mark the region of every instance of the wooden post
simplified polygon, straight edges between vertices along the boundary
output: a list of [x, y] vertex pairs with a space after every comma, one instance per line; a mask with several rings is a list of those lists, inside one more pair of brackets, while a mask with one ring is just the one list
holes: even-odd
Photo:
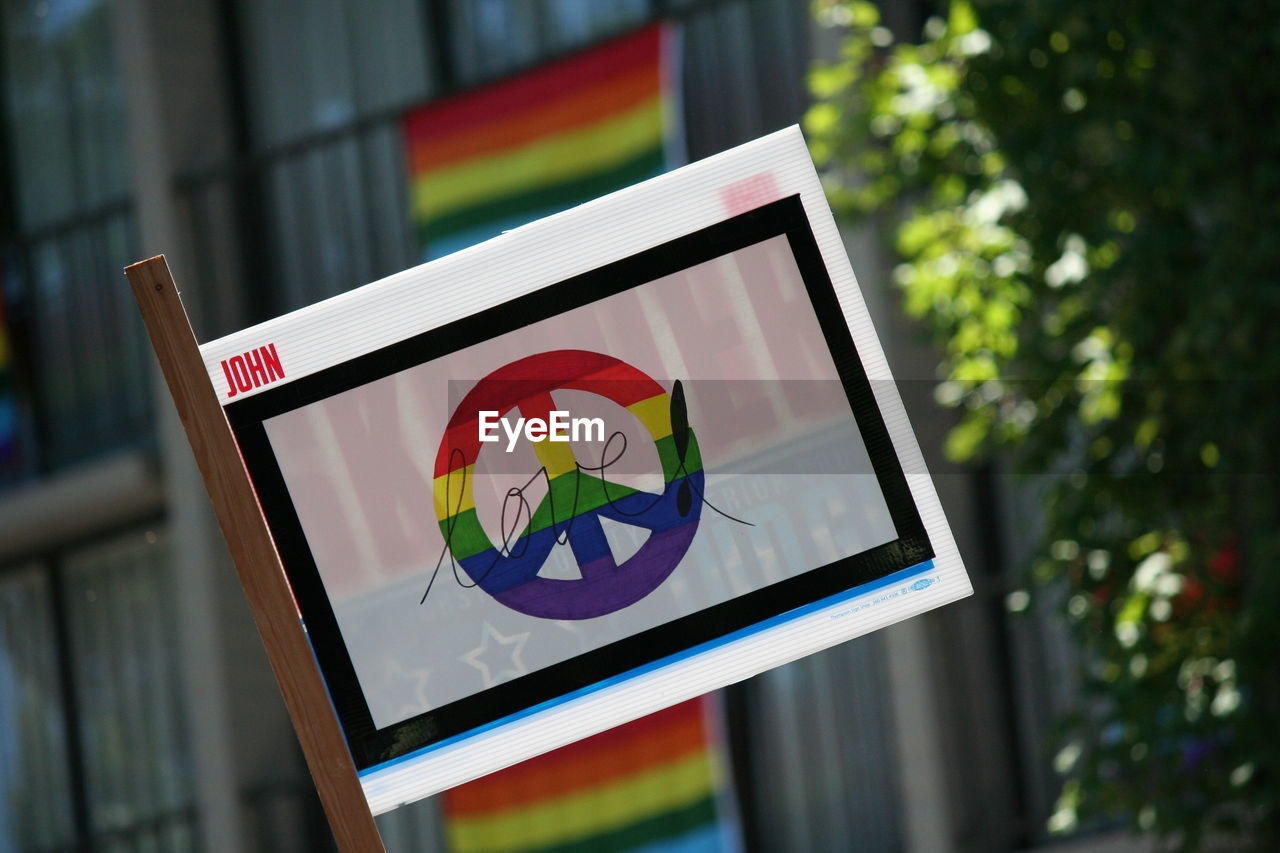
[[384, 849], [338, 721], [302, 625], [277, 552], [234, 437], [208, 375], [186, 313], [163, 255], [131, 265], [125, 269], [166, 381], [201, 472], [221, 528], [340, 851], [344, 853], [381, 853]]

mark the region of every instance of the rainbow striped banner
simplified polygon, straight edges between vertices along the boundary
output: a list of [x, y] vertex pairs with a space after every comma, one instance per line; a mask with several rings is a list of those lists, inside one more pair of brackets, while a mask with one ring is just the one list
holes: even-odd
[[443, 797], [448, 849], [453, 853], [692, 853], [726, 853], [740, 848], [729, 786], [711, 720], [712, 703], [705, 698], [689, 701], [543, 755], [446, 792]]
[[439, 257], [518, 226], [666, 171], [674, 162], [669, 155], [677, 122], [666, 58], [672, 38], [666, 25], [652, 26], [504, 81], [431, 103], [405, 116], [405, 133], [409, 164], [411, 214], [425, 258]]

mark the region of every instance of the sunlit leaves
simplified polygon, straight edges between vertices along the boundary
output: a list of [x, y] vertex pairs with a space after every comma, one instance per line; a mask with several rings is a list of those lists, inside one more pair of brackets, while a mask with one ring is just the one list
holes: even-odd
[[1065, 586], [1060, 608], [1083, 650], [1087, 706], [1064, 722], [1064, 743], [1081, 746], [1060, 763], [1069, 777], [1049, 827], [1067, 833], [1095, 812], [1126, 812], [1138, 828], [1160, 834], [1171, 849], [1194, 850], [1210, 829], [1240, 842], [1280, 837], [1280, 730], [1266, 720], [1280, 717], [1277, 653], [1280, 643], [1280, 506], [1273, 483], [1280, 482], [1279, 350], [1273, 342], [1280, 305], [1280, 167], [1280, 65], [1274, 62], [1274, 7], [1237, 4], [1229, 17], [1213, 4], [1124, 0], [975, 0], [950, 3], [917, 33], [889, 34], [869, 3], [819, 2], [818, 20], [843, 32], [839, 62], [813, 72], [814, 108], [805, 125], [834, 207], [847, 217], [882, 212], [899, 259], [892, 274], [906, 309], [932, 332], [943, 361], [937, 400], [963, 413], [944, 449], [953, 460], [972, 459], [996, 444], [1012, 448], [1024, 468], [1038, 474], [1047, 546], [1031, 573], [1036, 581]]

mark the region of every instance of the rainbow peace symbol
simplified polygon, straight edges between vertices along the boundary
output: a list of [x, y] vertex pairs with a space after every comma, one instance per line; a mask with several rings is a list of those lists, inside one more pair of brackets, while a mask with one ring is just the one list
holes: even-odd
[[[698, 528], [704, 477], [697, 441], [687, 423], [682, 390], [677, 382], [671, 394], [644, 372], [611, 356], [577, 349], [539, 353], [507, 364], [484, 377], [459, 403], [442, 438], [434, 469], [434, 496], [439, 525], [452, 556], [473, 583], [504, 605], [529, 616], [551, 619], [585, 619], [606, 615], [636, 603], [657, 588], [682, 560]], [[577, 462], [570, 443], [536, 441], [533, 448], [550, 484], [543, 501], [521, 513], [519, 530], [506, 531], [510, 516], [503, 521], [508, 541], [495, 545], [481, 525], [474, 503], [473, 470], [483, 445], [479, 439], [478, 419], [480, 411], [496, 411], [503, 415], [518, 407], [525, 418], [549, 419], [555, 390], [579, 390], [603, 396], [628, 409], [643, 425], [656, 445], [665, 480], [660, 496], [607, 481], [607, 471], [584, 470]], [[650, 535], [638, 551], [619, 565], [615, 562], [601, 524], [602, 517], [647, 529]], [[557, 541], [567, 541], [582, 577], [569, 579], [538, 576]]]

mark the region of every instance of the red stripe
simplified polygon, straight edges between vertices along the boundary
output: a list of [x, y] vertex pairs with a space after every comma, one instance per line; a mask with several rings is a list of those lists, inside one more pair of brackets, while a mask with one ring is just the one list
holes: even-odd
[[450, 427], [474, 421], [478, 411], [506, 411], [523, 399], [539, 393], [545, 393], [616, 364], [616, 360], [604, 355], [582, 350], [561, 350], [534, 354], [510, 363], [494, 371], [475, 385], [461, 401], [449, 422]]
[[622, 406], [626, 407], [666, 392], [659, 384], [630, 366], [624, 364], [611, 366], [565, 382], [561, 387], [566, 389], [581, 390], [607, 397]]
[[581, 390], [607, 397], [625, 407], [663, 393], [664, 389], [640, 370], [607, 355], [581, 350], [562, 350], [535, 354], [508, 364], [489, 374], [466, 394], [451, 417], [438, 453], [434, 471], [435, 478], [474, 462], [481, 446], [478, 435], [478, 411], [507, 412], [522, 400], [560, 389]]
[[451, 817], [499, 813], [507, 809], [524, 807], [626, 778], [683, 758], [708, 748], [702, 699], [692, 700], [518, 764], [449, 791], [446, 796], [445, 811]]
[[660, 52], [661, 24], [656, 24], [592, 49], [489, 86], [442, 99], [419, 110], [406, 118], [406, 130], [410, 145], [418, 138], [456, 132], [478, 126], [500, 123], [512, 113], [592, 83], [604, 77], [659, 62]]
[[656, 64], [631, 71], [623, 71], [592, 81], [590, 85], [558, 93], [554, 99], [526, 104], [523, 110], [498, 118], [491, 123], [464, 130], [450, 129], [435, 134], [421, 133], [409, 141], [410, 173], [415, 178], [436, 171], [517, 150], [535, 142], [573, 130], [600, 124], [659, 97], [662, 92], [660, 69]]

